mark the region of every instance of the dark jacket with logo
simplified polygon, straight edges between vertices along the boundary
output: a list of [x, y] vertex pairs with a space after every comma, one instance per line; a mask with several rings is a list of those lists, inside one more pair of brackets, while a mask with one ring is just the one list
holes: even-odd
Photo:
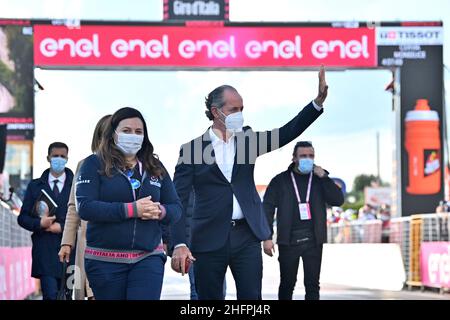
[[60, 279], [62, 272], [62, 265], [59, 261], [58, 253], [60, 248], [62, 233], [58, 234], [45, 231], [40, 227], [40, 218], [34, 215], [34, 208], [37, 200], [43, 188], [54, 199], [58, 206], [55, 215], [55, 222], [59, 222], [63, 230], [67, 211], [67, 205], [73, 178], [73, 172], [69, 169], [65, 168], [66, 178], [63, 189], [55, 200], [48, 181], [50, 169], [45, 170], [40, 178], [32, 180], [29, 184], [27, 188], [23, 204], [18, 219], [18, 224], [22, 227], [33, 232], [32, 236], [32, 277], [39, 278], [42, 276], [52, 276]]
[[[143, 174], [139, 193], [135, 195], [130, 182], [126, 175], [117, 170], [111, 178], [99, 173], [103, 166], [96, 155], [92, 155], [85, 159], [79, 170], [76, 183], [76, 195], [79, 215], [81, 219], [88, 221], [87, 236], [87, 245], [94, 248], [152, 251], [160, 244], [162, 235], [161, 224], [171, 224], [177, 221], [181, 215], [182, 210], [180, 201], [175, 190], [172, 180], [168, 174], [161, 178], [148, 175], [145, 171]], [[161, 203], [166, 208], [166, 215], [161, 221], [155, 220], [143, 220], [137, 217], [136, 200], [149, 196], [153, 197], [152, 201]]]
[[[277, 223], [277, 244], [290, 245], [291, 225], [292, 227], [294, 217], [299, 214], [298, 204], [290, 174], [293, 168], [292, 163], [287, 170], [279, 174], [272, 179], [264, 195], [263, 204], [267, 219], [273, 236], [273, 227], [275, 208], [278, 208], [276, 221]], [[326, 205], [339, 206], [344, 202], [343, 194], [340, 188], [328, 176], [320, 179], [317, 175], [313, 175], [309, 202], [316, 243], [320, 244], [327, 243]]]

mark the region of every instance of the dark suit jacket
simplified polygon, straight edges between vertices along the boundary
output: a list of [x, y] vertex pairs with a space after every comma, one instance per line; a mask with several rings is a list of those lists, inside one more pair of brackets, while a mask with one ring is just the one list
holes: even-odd
[[231, 184], [223, 175], [214, 158], [214, 153], [209, 134], [209, 130], [199, 137], [182, 146], [178, 163], [175, 169], [174, 184], [184, 209], [181, 219], [172, 228], [172, 246], [182, 243], [188, 243], [186, 237], [186, 212], [190, 191], [194, 189], [195, 199], [195, 206], [193, 213], [191, 227], [192, 232], [190, 249], [195, 252], [208, 252], [216, 250], [224, 246], [230, 231], [233, 207], [233, 194], [236, 196], [248, 225], [256, 237], [261, 241], [270, 238], [270, 231], [254, 181], [254, 166], [257, 157], [265, 153], [278, 149], [295, 139], [321, 115], [323, 110], [317, 111], [311, 102], [295, 117], [284, 126], [271, 131], [255, 132], [249, 127], [245, 127], [242, 132], [236, 134], [236, 154], [233, 167]]
[[[42, 276], [52, 276], [60, 279], [62, 272], [62, 265], [59, 261], [58, 253], [60, 248], [62, 237], [62, 233], [56, 234], [44, 231], [40, 225], [40, 218], [34, 216], [33, 212], [36, 201], [41, 193], [41, 189], [44, 189], [48, 194], [54, 198], [52, 190], [48, 183], [49, 169], [46, 169], [40, 178], [32, 180], [29, 184], [27, 188], [24, 200], [18, 219], [18, 224], [22, 227], [33, 232], [32, 236], [32, 277], [39, 278]], [[67, 208], [73, 177], [73, 172], [69, 169], [65, 168], [66, 178], [63, 188], [57, 199], [54, 199], [58, 206], [55, 214], [56, 218], [55, 221], [61, 224], [63, 230], [67, 212]], [[71, 260], [73, 260], [74, 254], [72, 254]], [[73, 253], [77, 250], [73, 249]]]
[[[186, 244], [190, 247], [191, 231], [191, 224], [192, 216], [194, 205], [194, 193], [192, 192], [191, 191], [188, 202], [187, 207], [185, 207], [186, 221], [186, 237], [187, 241]], [[171, 257], [173, 252], [172, 242], [171, 238], [171, 230], [170, 226], [161, 224], [162, 233], [162, 237], [163, 243], [168, 245], [168, 250], [167, 255]]]
[[[268, 187], [264, 196], [263, 204], [271, 231], [273, 235], [273, 225], [275, 208], [278, 208], [277, 213], [277, 244], [289, 245], [291, 232], [292, 220], [295, 216], [293, 212], [298, 212], [297, 198], [296, 197], [290, 174], [293, 168], [292, 163], [287, 170], [279, 174], [272, 179]], [[320, 178], [313, 174], [310, 197], [310, 207], [314, 230], [315, 239], [318, 244], [327, 243], [326, 204], [333, 206], [340, 206], [344, 201], [343, 193], [333, 180], [328, 177]]]

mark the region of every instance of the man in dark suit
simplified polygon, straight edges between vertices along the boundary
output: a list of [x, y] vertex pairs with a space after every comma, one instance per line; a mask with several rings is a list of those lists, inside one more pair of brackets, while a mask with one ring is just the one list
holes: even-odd
[[322, 106], [328, 93], [323, 66], [319, 73], [319, 95], [282, 128], [264, 132], [255, 132], [249, 127], [243, 127], [243, 101], [237, 90], [230, 86], [222, 86], [213, 90], [206, 99], [206, 115], [214, 123], [203, 135], [182, 146], [178, 163], [175, 169], [174, 184], [185, 209], [192, 189], [196, 198], [191, 227], [192, 234], [190, 243], [187, 242], [185, 229], [186, 221], [185, 211], [177, 224], [172, 227], [172, 244], [175, 248], [172, 257], [172, 268], [184, 275], [186, 259], [195, 261], [195, 281], [199, 299], [223, 299], [223, 281], [228, 265], [232, 271], [236, 285], [238, 299], [261, 299], [262, 267], [261, 241], [269, 239], [270, 231], [253, 178], [254, 166], [257, 157], [286, 145], [297, 137], [323, 113]]
[[[41, 287], [44, 300], [55, 300], [60, 284], [62, 272], [62, 265], [59, 260], [58, 254], [61, 242], [67, 209], [67, 205], [73, 178], [73, 172], [69, 169], [65, 167], [68, 159], [68, 148], [66, 144], [60, 142], [56, 142], [49, 145], [47, 159], [50, 164], [50, 168], [44, 171], [41, 177], [30, 182], [27, 188], [23, 204], [18, 218], [18, 222], [21, 227], [33, 232], [32, 236], [32, 277], [40, 279]], [[41, 217], [37, 214], [36, 201], [40, 197], [42, 189], [46, 191], [58, 205], [54, 216], [48, 216], [48, 212]]]
[[[281, 277], [278, 296], [280, 300], [291, 300], [296, 282], [300, 256], [302, 257], [304, 273], [305, 300], [319, 300], [319, 282], [323, 243], [327, 242], [326, 204], [333, 206], [340, 206], [344, 202], [343, 193], [334, 181], [328, 177], [328, 172], [314, 164], [314, 148], [310, 142], [302, 141], [297, 143], [294, 149], [292, 162], [288, 169], [272, 179], [265, 193], [263, 204], [271, 231], [273, 236], [273, 224], [275, 211], [277, 207], [277, 240], [279, 251], [280, 277]], [[275, 250], [272, 237], [264, 242], [264, 252], [271, 257]]]

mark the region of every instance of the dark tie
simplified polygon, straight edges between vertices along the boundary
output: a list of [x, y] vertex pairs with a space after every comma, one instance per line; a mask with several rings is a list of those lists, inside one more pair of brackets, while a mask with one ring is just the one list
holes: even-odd
[[55, 197], [56, 198], [58, 198], [60, 192], [58, 187], [57, 185], [59, 181], [59, 179], [58, 181], [57, 179], [53, 181], [54, 185], [52, 190]]

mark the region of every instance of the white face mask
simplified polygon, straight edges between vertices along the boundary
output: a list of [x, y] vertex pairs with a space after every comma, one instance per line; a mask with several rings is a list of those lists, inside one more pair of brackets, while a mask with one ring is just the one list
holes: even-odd
[[129, 156], [136, 155], [138, 152], [142, 147], [143, 139], [144, 139], [144, 135], [131, 134], [121, 133], [117, 133], [116, 131], [117, 136], [117, 140], [116, 144], [119, 149], [125, 154], [123, 155]]
[[237, 132], [242, 131], [244, 120], [242, 112], [236, 112], [231, 114], [227, 116], [221, 111], [218, 109], [221, 114], [225, 116], [225, 122], [224, 122], [226, 129], [232, 131]]

